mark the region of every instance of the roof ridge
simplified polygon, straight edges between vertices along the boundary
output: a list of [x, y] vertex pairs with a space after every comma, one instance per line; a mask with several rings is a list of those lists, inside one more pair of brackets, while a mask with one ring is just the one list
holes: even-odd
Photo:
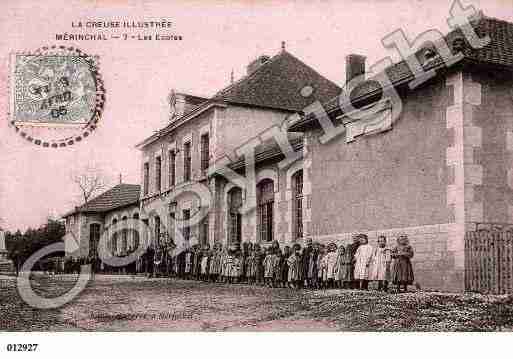
[[[209, 106], [228, 104], [243, 104], [247, 106], [255, 106], [288, 111], [301, 111], [315, 99], [322, 101], [326, 99], [340, 94], [341, 86], [322, 75], [315, 69], [285, 49], [282, 49], [260, 65], [253, 71], [218, 91], [206, 101], [202, 102], [185, 114], [164, 125], [158, 132], [150, 136], [137, 145], [141, 148], [157, 140], [162, 135], [185, 122]], [[313, 86], [316, 91], [313, 99], [300, 96], [301, 87], [308, 85]]]
[[[123, 183], [119, 183], [114, 186], [108, 189], [89, 200], [85, 203], [81, 205], [76, 208], [78, 210], [87, 210], [90, 206], [96, 204], [94, 203], [104, 199], [108, 199], [110, 195], [111, 196], [119, 192], [122, 187], [129, 188], [135, 190], [137, 187], [140, 192], [140, 185], [138, 184]], [[119, 204], [115, 204], [106, 207], [110, 207], [106, 210], [116, 209], [115, 208], [119, 207]], [[124, 205], [123, 203], [120, 205]]]
[[216, 92], [214, 96], [212, 96], [212, 100], [213, 99], [217, 98], [218, 95], [230, 89], [243, 82], [248, 80], [253, 77], [265, 67], [269, 65], [284, 53], [287, 51], [283, 50], [271, 57], [265, 62], [255, 70], [249, 74], [247, 74], [231, 84], [227, 86]]

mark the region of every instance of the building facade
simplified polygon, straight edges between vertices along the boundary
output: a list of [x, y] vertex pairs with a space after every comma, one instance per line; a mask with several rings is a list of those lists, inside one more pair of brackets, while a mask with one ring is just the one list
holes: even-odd
[[[195, 244], [201, 245], [219, 243], [226, 245], [238, 244], [245, 241], [269, 244], [274, 240], [285, 242], [303, 238], [308, 232], [310, 214], [308, 206], [309, 187], [303, 186], [302, 161], [297, 162], [286, 168], [280, 168], [275, 160], [279, 155], [277, 140], [281, 135], [288, 141], [289, 137], [297, 142], [298, 135], [290, 137], [284, 125], [288, 117], [305, 107], [311, 99], [306, 99], [301, 93], [302, 88], [309, 85], [313, 90], [315, 99], [324, 101], [340, 92], [340, 88], [320, 75], [288, 52], [284, 49], [274, 57], [261, 56], [248, 65], [246, 76], [181, 114], [172, 116], [167, 126], [138, 145], [142, 153], [141, 184], [141, 211], [159, 238], [172, 240], [179, 250]], [[257, 159], [255, 177], [250, 187], [238, 184], [212, 168], [225, 167], [241, 176], [245, 175], [244, 159], [253, 156]], [[210, 199], [207, 209], [193, 189], [197, 184], [209, 189]], [[239, 210], [253, 199], [256, 206], [247, 212]], [[174, 98], [179, 98], [187, 105], [189, 95], [172, 93]], [[193, 220], [200, 213], [206, 214], [200, 221]], [[245, 148], [250, 148], [250, 153], [245, 153]]]
[[[454, 55], [463, 54], [458, 62], [448, 67], [442, 60], [435, 47], [427, 47], [416, 53], [425, 70], [433, 69], [437, 75], [412, 90], [407, 84], [415, 78], [405, 62], [394, 65], [386, 70], [400, 97], [402, 109], [398, 117], [392, 120], [379, 114], [370, 119], [352, 120], [338, 109], [327, 110], [332, 121], [343, 128], [340, 135], [328, 142], [321, 141], [325, 133], [316, 119], [307, 116], [291, 126], [291, 131], [304, 131], [305, 170], [309, 173], [312, 190], [312, 219], [311, 234], [316, 240], [346, 243], [354, 231], [367, 233], [372, 241], [380, 234], [386, 235], [394, 246], [396, 234], [407, 233], [415, 251], [414, 264], [416, 279], [423, 287], [455, 291], [464, 290], [465, 254], [465, 232], [483, 223], [513, 223], [511, 167], [513, 104], [511, 94], [513, 57], [510, 50], [513, 42], [513, 24], [494, 19], [484, 18], [474, 26], [481, 39], [488, 35], [492, 41], [480, 49], [471, 48], [460, 34], [454, 32], [446, 36], [446, 40]], [[355, 104], [367, 105], [376, 103], [376, 99], [368, 98], [373, 84], [363, 82], [351, 96]], [[428, 62], [423, 55], [424, 51], [435, 52]]]
[[[434, 43], [425, 45], [414, 54], [425, 72], [431, 70], [436, 74], [417, 86], [409, 86], [416, 76], [406, 60], [390, 66], [384, 73], [390, 81], [396, 98], [391, 98], [377, 87], [375, 79], [364, 79], [351, 93], [351, 103], [363, 109], [379, 105], [380, 110], [365, 118], [355, 119], [339, 103], [340, 88], [283, 49], [274, 57], [261, 56], [249, 64], [247, 75], [209, 98], [172, 92], [170, 96], [171, 114], [168, 124], [138, 145], [142, 158], [140, 191], [123, 188], [132, 194], [124, 205], [104, 206], [101, 210], [79, 209], [67, 216], [66, 229], [81, 241], [91, 241], [113, 221], [136, 215], [150, 227], [152, 245], [171, 243], [180, 251], [193, 245], [234, 244], [256, 242], [266, 245], [276, 240], [284, 244], [301, 243], [308, 237], [323, 243], [347, 244], [355, 232], [368, 233], [371, 243], [384, 234], [392, 247], [398, 234], [406, 232], [415, 251], [413, 262], [417, 282], [424, 288], [463, 291], [465, 266], [465, 232], [485, 223], [513, 223], [513, 171], [511, 167], [513, 148], [513, 105], [511, 88], [513, 84], [513, 24], [495, 19], [484, 18], [473, 24], [479, 37], [490, 37], [490, 43], [480, 48], [472, 48], [461, 33], [452, 32], [444, 38], [456, 60], [447, 65]], [[346, 63], [346, 81], [365, 72], [365, 57], [351, 54]], [[326, 118], [307, 110], [314, 101], [322, 102]], [[335, 128], [336, 136], [327, 136], [326, 120]], [[394, 101], [400, 100], [401, 110], [397, 117], [393, 112]], [[208, 202], [199, 194], [207, 188]], [[298, 119], [290, 123], [289, 118], [298, 114]], [[254, 173], [247, 172], [254, 163]]]
[[[127, 219], [139, 219], [140, 213], [139, 195], [141, 186], [121, 183], [92, 199], [88, 203], [78, 207], [64, 215], [66, 232], [65, 237], [66, 255], [75, 258], [97, 257], [97, 251], [101, 236], [110, 226], [116, 225], [121, 228], [107, 242], [108, 249], [115, 255], [126, 255], [131, 249], [135, 248], [139, 240], [139, 232], [129, 227], [133, 226]], [[127, 226], [122, 225], [126, 220]]]

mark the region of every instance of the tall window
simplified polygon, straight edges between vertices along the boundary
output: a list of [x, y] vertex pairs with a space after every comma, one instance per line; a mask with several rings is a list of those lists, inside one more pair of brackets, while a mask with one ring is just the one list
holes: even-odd
[[137, 231], [132, 231], [132, 246], [131, 250], [132, 252], [139, 248], [140, 243], [139, 232]]
[[[117, 232], [115, 232], [112, 234], [111, 243], [111, 252], [112, 254], [116, 254], [118, 250], [117, 240], [117, 236], [118, 236]], [[115, 217], [112, 221], [112, 225], [114, 226], [117, 222], [117, 220]]]
[[157, 158], [156, 156], [155, 167], [155, 181], [156, 191], [159, 192], [161, 191], [161, 165], [162, 163], [161, 158], [159, 155]]
[[201, 222], [200, 227], [200, 242], [201, 246], [204, 246], [208, 244], [209, 242], [209, 220], [207, 215]]
[[111, 253], [115, 255], [117, 254], [118, 249], [117, 242], [117, 238], [118, 234], [117, 233], [113, 233], [112, 235], [111, 244]]
[[241, 228], [242, 216], [240, 212], [240, 208], [242, 207], [242, 190], [238, 187], [233, 187], [228, 193], [227, 201], [228, 201], [228, 244], [241, 243]]
[[144, 163], [143, 178], [144, 195], [147, 195], [149, 191], [149, 163]]
[[100, 224], [94, 223], [90, 225], [90, 242], [89, 255], [92, 256], [96, 257], [98, 255], [98, 251], [97, 251], [100, 238]]
[[[123, 228], [121, 232], [121, 249], [120, 247], [121, 253], [126, 253], [128, 249], [128, 230], [127, 228]], [[125, 215], [122, 219], [122, 221], [126, 221], [127, 219], [127, 217]], [[123, 226], [126, 227], [126, 224]]]
[[184, 144], [184, 181], [186, 182], [191, 180], [191, 144], [192, 143], [188, 142]]
[[293, 195], [292, 193], [293, 209], [293, 216], [292, 220], [293, 226], [293, 234], [294, 238], [303, 238], [303, 218], [302, 214], [303, 210], [303, 170], [299, 170], [292, 175], [292, 187]]
[[258, 228], [260, 235], [260, 240], [262, 241], [269, 242], [273, 240], [273, 218], [274, 196], [274, 184], [272, 180], [268, 179], [263, 179], [257, 186], [257, 204]]
[[154, 228], [155, 244], [158, 245], [160, 244], [160, 235], [161, 233], [160, 218], [159, 216], [155, 216], [154, 220], [155, 226]]
[[209, 166], [209, 135], [210, 134], [206, 133], [201, 136], [201, 169], [203, 174], [205, 173]]
[[190, 238], [190, 228], [189, 224], [190, 216], [190, 210], [188, 209], [184, 209], [182, 213], [183, 213], [183, 219], [184, 223], [183, 230], [183, 237], [186, 242], [189, 242]]
[[[132, 242], [133, 249], [138, 249], [140, 244], [140, 241], [139, 232], [137, 228], [131, 233], [133, 233]], [[137, 220], [141, 217], [139, 217], [139, 213], [134, 213], [133, 215], [133, 219], [136, 220]]]
[[176, 155], [175, 150], [171, 150], [170, 152], [169, 150], [169, 186], [175, 186], [176, 178]]
[[171, 211], [169, 214], [169, 223], [168, 227], [170, 238], [174, 243], [175, 240], [175, 219], [176, 217], [175, 212]]

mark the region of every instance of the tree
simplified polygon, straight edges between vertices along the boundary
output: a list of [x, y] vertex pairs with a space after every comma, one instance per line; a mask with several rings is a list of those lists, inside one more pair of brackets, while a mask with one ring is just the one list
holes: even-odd
[[[18, 230], [14, 233], [6, 232], [6, 246], [10, 257], [13, 261], [17, 271], [30, 256], [39, 250], [47, 246], [61, 241], [65, 233], [65, 229], [64, 225], [61, 221], [53, 220], [48, 220], [48, 222], [36, 229], [29, 228], [22, 234], [20, 230]], [[60, 257], [64, 256], [64, 252], [60, 253], [52, 253], [50, 257]]]
[[83, 203], [83, 204], [87, 204], [90, 199], [99, 192], [105, 188], [106, 184], [103, 173], [95, 166], [91, 165], [87, 165], [81, 173], [71, 175], [73, 183], [75, 183], [79, 189]]

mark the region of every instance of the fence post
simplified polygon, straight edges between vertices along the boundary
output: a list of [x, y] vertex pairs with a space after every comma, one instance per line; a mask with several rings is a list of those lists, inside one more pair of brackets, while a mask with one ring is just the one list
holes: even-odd
[[510, 229], [507, 233], [507, 245], [508, 249], [507, 258], [507, 262], [506, 266], [508, 273], [507, 277], [507, 281], [508, 285], [507, 290], [508, 294], [513, 292], [513, 260], [512, 255], [513, 257], [512, 238], [512, 233]]

